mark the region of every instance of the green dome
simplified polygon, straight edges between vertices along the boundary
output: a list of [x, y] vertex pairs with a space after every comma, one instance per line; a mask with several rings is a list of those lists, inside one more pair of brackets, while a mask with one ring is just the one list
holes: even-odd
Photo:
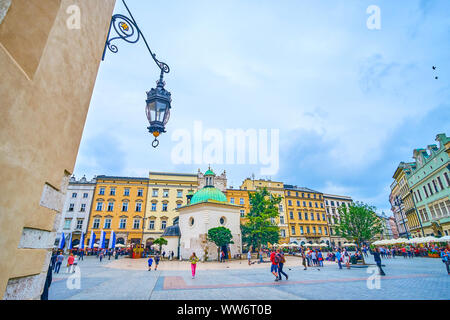
[[207, 176], [211, 176], [209, 175], [215, 176], [214, 172], [212, 170], [208, 169], [205, 173], [204, 175]]
[[215, 202], [221, 202], [226, 203], [228, 202], [226, 197], [224, 193], [214, 187], [205, 187], [195, 193], [192, 198], [190, 202], [191, 205], [198, 203], [206, 202], [210, 201]]

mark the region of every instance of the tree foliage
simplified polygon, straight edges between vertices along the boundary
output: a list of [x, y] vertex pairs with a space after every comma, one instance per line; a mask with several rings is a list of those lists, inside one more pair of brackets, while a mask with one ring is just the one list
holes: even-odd
[[381, 218], [377, 216], [375, 212], [376, 208], [361, 202], [352, 203], [349, 207], [342, 206], [338, 208], [340, 219], [339, 223], [335, 227], [336, 234], [342, 237], [356, 242], [359, 246], [364, 242], [368, 241], [374, 238], [377, 234], [381, 234], [383, 231], [383, 226]]
[[279, 204], [282, 198], [281, 196], [275, 196], [269, 193], [265, 187], [253, 193], [249, 193], [250, 207], [250, 211], [247, 216], [248, 220], [245, 224], [241, 225], [242, 240], [249, 248], [258, 249], [264, 244], [271, 243], [277, 243], [279, 239], [279, 227], [270, 220], [277, 218], [279, 214], [278, 212]]
[[208, 230], [207, 240], [212, 242], [215, 243], [218, 248], [218, 257], [220, 260], [220, 248], [229, 244], [233, 244], [231, 231], [227, 228], [221, 226], [221, 227], [212, 228]]
[[153, 244], [155, 244], [159, 245], [159, 251], [161, 252], [162, 249], [162, 245], [167, 245], [168, 243], [169, 242], [165, 239], [161, 237], [153, 241]]

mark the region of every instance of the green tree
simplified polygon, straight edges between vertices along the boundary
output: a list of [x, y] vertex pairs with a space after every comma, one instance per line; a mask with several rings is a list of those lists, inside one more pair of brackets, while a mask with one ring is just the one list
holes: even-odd
[[252, 193], [249, 192], [250, 207], [250, 211], [247, 216], [248, 220], [245, 224], [241, 225], [242, 240], [249, 248], [253, 247], [253, 249], [260, 249], [263, 244], [272, 243], [277, 243], [279, 239], [279, 227], [271, 221], [279, 216], [278, 210], [282, 197], [272, 195], [264, 188]]
[[[372, 240], [377, 234], [381, 234], [383, 231], [383, 225], [380, 217], [377, 216], [375, 212], [376, 208], [361, 202], [356, 202], [348, 207], [342, 206], [338, 208], [340, 219], [339, 223], [335, 227], [336, 234], [339, 236], [355, 242], [361, 248], [362, 243]], [[365, 265], [364, 255], [362, 255], [363, 262]]]
[[215, 243], [218, 248], [218, 260], [220, 260], [220, 248], [229, 244], [233, 244], [231, 231], [227, 228], [223, 227], [217, 227], [208, 230], [207, 240], [212, 242]]
[[165, 239], [161, 237], [153, 241], [153, 243], [159, 245], [159, 252], [163, 251], [162, 250], [162, 245], [167, 245], [168, 243], [169, 242]]

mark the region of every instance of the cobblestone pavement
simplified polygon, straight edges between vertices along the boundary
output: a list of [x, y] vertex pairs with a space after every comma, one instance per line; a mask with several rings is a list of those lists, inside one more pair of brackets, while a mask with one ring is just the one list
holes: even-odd
[[[329, 262], [322, 268], [309, 268], [304, 271], [298, 257], [288, 257], [284, 270], [289, 276], [289, 280], [275, 282], [268, 263], [248, 265], [246, 260], [222, 263], [212, 262], [198, 264], [196, 278], [192, 279], [188, 262], [172, 261], [162, 261], [157, 270], [147, 271], [146, 260], [124, 258], [109, 261], [104, 259], [101, 263], [96, 257], [86, 257], [80, 264], [76, 273], [68, 274], [66, 268], [62, 266], [60, 274], [54, 274], [49, 293], [49, 300], [143, 300], [148, 299], [157, 300], [161, 299], [194, 300], [287, 299], [328, 299], [373, 300], [394, 299], [407, 300], [450, 299], [450, 277], [446, 272], [445, 266], [440, 259], [424, 258], [405, 259], [399, 258], [383, 260], [385, 275], [377, 280], [376, 267], [343, 269], [339, 270], [337, 264]], [[373, 258], [369, 257], [366, 262], [373, 263]]]

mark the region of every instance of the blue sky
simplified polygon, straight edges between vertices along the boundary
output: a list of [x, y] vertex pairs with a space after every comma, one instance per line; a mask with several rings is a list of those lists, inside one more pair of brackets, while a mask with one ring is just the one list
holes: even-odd
[[[155, 86], [159, 71], [142, 43], [131, 45], [121, 41], [116, 42], [120, 52], [114, 54], [109, 51], [100, 66], [74, 172], [77, 177], [103, 174], [112, 175], [147, 176], [148, 171], [193, 172], [206, 169], [208, 164], [177, 165], [171, 162], [171, 152], [176, 144], [170, 135], [179, 128], [192, 130], [194, 121], [202, 121], [204, 127], [218, 129], [280, 129], [280, 167], [278, 173], [270, 178], [324, 192], [352, 196], [354, 200], [364, 201], [390, 214], [388, 199], [393, 174], [400, 161], [411, 161], [413, 149], [433, 144], [437, 133], [450, 134], [449, 78], [450, 74], [450, 0], [357, 1], [338, 0], [304, 1], [247, 0], [225, 1], [169, 1], [156, 5], [147, 1], [127, 0], [129, 7], [157, 57], [170, 65], [172, 71], [165, 77], [166, 87], [172, 94], [171, 119], [157, 149], [152, 148], [145, 115], [145, 92]], [[230, 186], [236, 187], [253, 173], [258, 177], [260, 165], [212, 165], [218, 174], [226, 169]], [[381, 30], [369, 30], [365, 24], [370, 15], [365, 11], [371, 4], [381, 8]], [[116, 13], [127, 13], [121, 1], [117, 0]]]

